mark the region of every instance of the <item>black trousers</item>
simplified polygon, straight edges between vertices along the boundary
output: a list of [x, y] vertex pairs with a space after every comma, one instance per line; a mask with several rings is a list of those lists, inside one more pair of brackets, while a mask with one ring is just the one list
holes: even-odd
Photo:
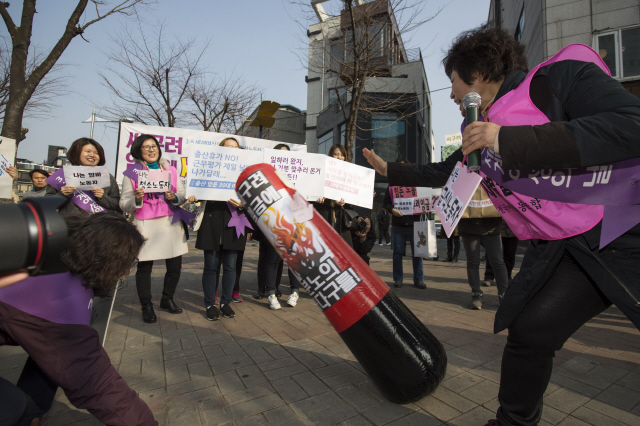
[[611, 306], [611, 303], [597, 287], [595, 283], [576, 262], [570, 254], [566, 254], [549, 280], [540, 291], [525, 307], [509, 329], [508, 339], [503, 353], [500, 384], [498, 419], [501, 426], [530, 426], [537, 425], [542, 415], [543, 395], [550, 380], [555, 352], [561, 349], [565, 342], [585, 323]]
[[[512, 279], [512, 273], [515, 263], [516, 253], [519, 241], [517, 237], [501, 237], [502, 241], [503, 253], [503, 257], [505, 265], [507, 269], [507, 273], [509, 281]], [[492, 267], [487, 257], [484, 278], [484, 280], [493, 280], [495, 277]]]
[[460, 237], [458, 236], [452, 236], [451, 238], [447, 238], [447, 256], [450, 257], [456, 257], [459, 255], [460, 249]]
[[384, 237], [385, 243], [388, 244], [390, 243], [390, 235], [388, 229], [390, 228], [380, 228], [379, 226], [379, 244], [382, 244], [383, 237]]
[[[136, 286], [141, 305], [146, 305], [151, 304], [152, 295], [151, 290], [151, 274], [154, 261], [143, 261], [138, 263], [136, 275]], [[173, 299], [180, 278], [182, 261], [182, 256], [178, 256], [170, 259], [165, 259], [166, 270], [162, 295], [162, 299]]]

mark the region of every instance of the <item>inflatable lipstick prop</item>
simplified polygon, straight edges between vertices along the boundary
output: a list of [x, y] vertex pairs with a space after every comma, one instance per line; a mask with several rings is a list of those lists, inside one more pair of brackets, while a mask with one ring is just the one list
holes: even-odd
[[447, 360], [443, 346], [401, 301], [391, 292], [389, 288], [296, 190], [285, 185], [272, 166], [267, 164], [258, 164], [246, 168], [236, 182], [236, 191], [245, 208], [265, 236], [288, 265], [305, 289], [313, 298], [382, 394], [391, 402], [402, 404], [418, 400], [434, 391], [445, 376]]

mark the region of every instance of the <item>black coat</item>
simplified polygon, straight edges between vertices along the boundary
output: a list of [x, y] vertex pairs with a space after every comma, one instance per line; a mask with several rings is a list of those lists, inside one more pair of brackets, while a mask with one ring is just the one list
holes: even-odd
[[[561, 61], [540, 68], [532, 80], [530, 92], [534, 103], [549, 119], [550, 123], [533, 126], [502, 126], [499, 135], [499, 151], [504, 169], [530, 169], [592, 166], [640, 157], [640, 100], [624, 89], [620, 83], [609, 77], [595, 64], [577, 61]], [[519, 273], [514, 278], [496, 315], [494, 329], [496, 333], [509, 327], [525, 306], [541, 289], [555, 270], [565, 253], [569, 252], [594, 281], [601, 291], [627, 315], [636, 326], [640, 328], [640, 253], [640, 225], [631, 229], [601, 250], [599, 248], [601, 223], [591, 230], [575, 237], [554, 241], [532, 240], [527, 250]], [[462, 161], [462, 151], [458, 150], [443, 162], [425, 165], [388, 163], [389, 184], [408, 186], [444, 186], [457, 161]], [[526, 77], [523, 72], [515, 71], [507, 75], [497, 95], [496, 100], [517, 86]]]
[[390, 214], [386, 209], [380, 211], [377, 216], [378, 225], [378, 229], [382, 231], [387, 230], [390, 224]]
[[354, 251], [359, 254], [362, 259], [368, 264], [369, 262], [369, 258], [368, 254], [373, 248], [376, 242], [377, 237], [373, 227], [372, 227], [367, 234], [365, 240], [361, 241], [360, 237], [354, 233], [352, 234], [353, 244]]
[[205, 209], [201, 224], [198, 230], [195, 248], [202, 250], [211, 250], [215, 251], [219, 250], [221, 244], [225, 250], [244, 250], [246, 242], [246, 234], [252, 230], [245, 228], [245, 233], [238, 238], [236, 235], [236, 228], [227, 226], [231, 218], [231, 214], [226, 202], [222, 201], [206, 201]]
[[335, 205], [334, 201], [326, 198], [323, 203], [319, 203], [315, 202], [312, 204], [318, 213], [339, 233], [349, 246], [353, 247], [351, 231], [343, 225], [344, 208], [352, 208], [350, 204], [345, 204], [343, 207]]
[[[404, 235], [413, 234], [413, 223], [420, 220], [420, 215], [404, 215], [399, 217], [392, 214], [393, 204], [389, 189], [387, 190], [384, 198], [382, 207], [389, 212], [390, 212], [391, 216], [392, 232]], [[422, 185], [398, 185], [401, 186], [424, 186]], [[405, 163], [392, 163], [395, 164], [407, 164]]]

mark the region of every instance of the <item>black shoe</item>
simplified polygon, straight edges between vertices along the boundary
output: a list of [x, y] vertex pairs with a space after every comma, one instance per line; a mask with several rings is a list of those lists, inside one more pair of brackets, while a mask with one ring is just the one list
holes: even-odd
[[235, 313], [229, 304], [222, 305], [221, 303], [220, 310], [222, 314], [225, 318], [233, 318], [235, 315]]
[[157, 318], [153, 308], [153, 304], [150, 304], [146, 305], [142, 305], [142, 311], [143, 321], [146, 323], [155, 323], [157, 320]]
[[426, 284], [423, 283], [425, 282], [414, 282], [414, 287], [415, 287], [419, 289], [425, 289], [427, 288]]
[[209, 306], [206, 310], [206, 318], [211, 321], [215, 321], [219, 319], [219, 312], [216, 306], [212, 305], [213, 306]]
[[394, 287], [397, 288], [401, 288], [403, 286], [403, 282], [401, 281], [397, 281], [394, 283]]
[[183, 310], [176, 305], [173, 300], [174, 299], [161, 299], [160, 306], [160, 308], [167, 311], [172, 314], [179, 314], [183, 312]]
[[454, 256], [452, 262], [456, 262], [457, 264], [458, 260], [458, 256], [456, 256], [458, 255]]
[[449, 254], [446, 259], [442, 260], [445, 262], [452, 262], [453, 260], [453, 259], [452, 255]]
[[259, 291], [252, 297], [255, 299], [261, 299], [266, 297], [266, 295], [264, 291]]

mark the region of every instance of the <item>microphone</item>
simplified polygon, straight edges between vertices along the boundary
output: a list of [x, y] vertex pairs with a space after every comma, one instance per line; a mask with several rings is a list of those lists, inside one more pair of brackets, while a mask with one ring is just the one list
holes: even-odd
[[404, 404], [415, 401], [433, 392], [445, 376], [447, 361], [445, 349], [438, 340], [389, 288], [382, 280], [340, 236], [296, 190], [285, 185], [270, 164], [259, 164], [246, 167], [237, 180], [236, 191], [247, 212], [258, 226], [265, 237], [287, 263], [289, 268], [318, 305], [383, 396], [393, 403]]
[[[481, 96], [475, 92], [469, 92], [463, 99], [462, 103], [465, 110], [466, 126], [478, 120], [478, 113], [481, 102]], [[476, 150], [468, 154], [467, 159], [467, 166], [470, 171], [476, 172], [480, 170], [481, 164], [481, 150]]]

